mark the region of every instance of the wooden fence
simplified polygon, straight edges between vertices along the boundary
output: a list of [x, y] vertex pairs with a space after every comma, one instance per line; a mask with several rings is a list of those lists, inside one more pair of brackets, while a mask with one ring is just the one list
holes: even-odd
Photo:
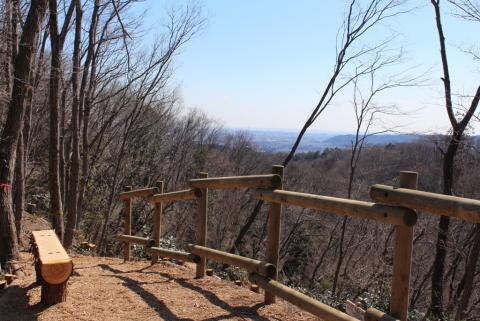
[[[125, 234], [118, 236], [119, 241], [124, 242], [124, 260], [130, 260], [131, 243], [145, 245], [147, 252], [152, 254], [152, 263], [157, 262], [159, 256], [196, 263], [196, 277], [200, 278], [204, 276], [207, 259], [240, 267], [250, 271], [249, 279], [265, 290], [264, 303], [269, 304], [274, 303], [277, 296], [327, 321], [347, 320], [352, 321], [357, 319], [290, 288], [277, 281], [282, 211], [283, 204], [318, 210], [338, 215], [371, 220], [394, 226], [395, 232], [393, 260], [393, 273], [391, 285], [390, 309], [389, 315], [370, 307], [365, 314], [365, 321], [394, 320], [407, 320], [414, 226], [417, 221], [417, 210], [437, 215], [445, 215], [480, 224], [480, 201], [428, 192], [417, 191], [417, 173], [404, 171], [400, 173], [400, 183], [398, 188], [382, 185], [371, 186], [370, 195], [374, 202], [369, 202], [317, 195], [283, 190], [282, 182], [283, 174], [283, 166], [273, 165], [272, 174], [231, 177], [220, 177], [208, 178], [207, 173], [200, 173], [198, 178], [189, 180], [190, 189], [166, 193], [163, 192], [163, 182], [158, 182], [155, 187], [133, 190], [129, 187], [119, 195], [124, 202]], [[208, 189], [255, 189], [255, 198], [269, 203], [266, 250], [265, 262], [209, 248], [207, 244], [208, 208]], [[159, 248], [162, 216], [162, 203], [166, 201], [186, 201], [197, 200], [196, 244], [186, 245], [187, 253]], [[154, 225], [152, 238], [145, 238], [131, 235], [132, 200], [137, 197], [145, 198], [155, 205]]]

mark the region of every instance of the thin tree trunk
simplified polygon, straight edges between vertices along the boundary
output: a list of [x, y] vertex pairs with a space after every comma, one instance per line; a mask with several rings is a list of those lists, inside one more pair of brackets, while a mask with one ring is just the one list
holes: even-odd
[[60, 123], [59, 104], [59, 89], [62, 63], [61, 58], [63, 45], [66, 35], [73, 10], [73, 0], [72, 0], [64, 21], [61, 33], [58, 32], [58, 25], [57, 0], [49, 0], [50, 17], [49, 24], [50, 29], [51, 59], [50, 86], [49, 90], [50, 106], [50, 121], [49, 144], [49, 180], [50, 202], [50, 213], [53, 227], [60, 240], [63, 241], [64, 228], [63, 219], [63, 212], [60, 177], [60, 160], [59, 127]]
[[61, 91], [60, 110], [60, 121], [59, 152], [59, 168], [60, 188], [61, 202], [63, 206], [62, 211], [64, 211], [66, 195], [67, 193], [67, 179], [66, 168], [67, 170], [65, 155], [66, 153], [68, 156], [68, 145], [67, 147], [67, 151], [65, 151], [65, 141], [66, 131], [65, 127], [66, 117], [66, 101], [67, 89], [64, 85], [63, 79], [61, 79], [62, 87]]
[[14, 209], [15, 215], [15, 224], [17, 232], [17, 236], [19, 244], [21, 243], [21, 222], [24, 210], [25, 186], [25, 163], [24, 140], [23, 129], [20, 131], [17, 146], [17, 153], [16, 158], [14, 179], [15, 185]]
[[[81, 170], [81, 176], [77, 206], [78, 214], [76, 226], [78, 229], [78, 226], [82, 220], [83, 216], [82, 206], [88, 180], [88, 155], [89, 151], [88, 138], [88, 131], [90, 110], [91, 98], [90, 98], [94, 91], [95, 86], [96, 66], [96, 62], [94, 58], [96, 39], [96, 33], [98, 21], [100, 3], [99, 0], [95, 0], [92, 14], [92, 18], [89, 31], [89, 36], [87, 52], [87, 56], [85, 60], [80, 88], [79, 113], [79, 129], [83, 122], [82, 135]], [[86, 90], [89, 71], [90, 65], [91, 67], [88, 90]]]
[[[24, 179], [25, 175], [24, 153], [24, 146], [23, 131], [21, 129], [18, 143], [14, 177], [15, 187], [14, 204], [15, 222], [17, 233], [18, 242], [20, 243], [21, 239], [21, 223], [24, 207], [24, 192], [25, 183]], [[11, 17], [11, 64], [13, 65], [16, 56], [18, 52], [18, 22], [20, 17], [18, 17], [19, 11], [19, 0], [13, 0], [11, 10], [12, 10]], [[29, 88], [28, 93], [32, 90]], [[31, 69], [35, 69], [33, 65]]]
[[71, 126], [72, 144], [72, 152], [70, 168], [70, 175], [67, 202], [67, 220], [64, 244], [65, 248], [70, 248], [72, 244], [77, 218], [77, 213], [78, 197], [80, 156], [79, 143], [79, 102], [80, 96], [79, 87], [81, 43], [82, 21], [82, 8], [79, 0], [76, 0], [76, 19], [75, 36], [73, 58], [72, 87], [73, 98]]
[[[3, 68], [4, 68], [5, 81], [4, 86], [4, 91], [7, 96], [11, 93], [11, 76], [12, 70], [11, 66], [13, 57], [12, 56], [12, 33], [7, 31], [12, 30], [12, 15], [13, 9], [12, 0], [6, 0], [3, 5], [4, 15], [4, 30], [7, 30], [6, 39], [4, 54], [5, 56], [3, 60], [4, 64]], [[5, 105], [8, 103], [5, 101]]]

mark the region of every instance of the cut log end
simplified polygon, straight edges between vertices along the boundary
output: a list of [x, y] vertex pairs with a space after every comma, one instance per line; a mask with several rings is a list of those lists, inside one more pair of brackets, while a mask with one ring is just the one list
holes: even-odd
[[66, 263], [50, 264], [41, 264], [41, 274], [44, 281], [50, 284], [55, 285], [61, 284], [65, 282], [69, 278], [73, 271], [73, 262], [64, 262]]

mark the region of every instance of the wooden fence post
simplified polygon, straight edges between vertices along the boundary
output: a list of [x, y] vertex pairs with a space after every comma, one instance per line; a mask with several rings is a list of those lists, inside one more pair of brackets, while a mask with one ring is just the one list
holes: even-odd
[[[124, 234], [127, 235], [131, 235], [132, 215], [132, 198], [128, 198], [124, 200]], [[130, 261], [131, 251], [131, 246], [130, 242], [125, 242], [124, 245], [124, 261]], [[124, 191], [130, 191], [133, 189], [132, 186], [126, 186]]]
[[[152, 238], [155, 240], [155, 247], [159, 247], [160, 243], [159, 245], [161, 235], [161, 231], [162, 217], [163, 206], [162, 202], [158, 203], [155, 203], [154, 215], [153, 236]], [[156, 187], [155, 194], [162, 194], [163, 192], [164, 186], [164, 182], [162, 181], [157, 181], [155, 185]], [[152, 253], [151, 262], [151, 264], [154, 264], [158, 262], [158, 254]]]
[[[197, 219], [196, 244], [202, 246], [207, 247], [207, 230], [208, 198], [208, 189], [201, 189], [202, 194], [201, 197], [197, 198], [198, 210]], [[206, 257], [201, 255], [201, 260], [196, 266], [196, 277], [201, 278], [205, 276], [206, 264]], [[209, 173], [201, 172], [198, 174], [198, 178], [207, 178]]]
[[[271, 264], [275, 265], [276, 269], [274, 275], [268, 275], [266, 276], [277, 281], [278, 275], [279, 251], [280, 238], [281, 232], [281, 223], [282, 203], [270, 203], [270, 207], [268, 215], [267, 235], [266, 254], [266, 261]], [[275, 295], [269, 291], [265, 291], [265, 295], [264, 300], [265, 304], [271, 304], [275, 303]], [[283, 174], [284, 166], [278, 165], [272, 165], [272, 173], [278, 175], [283, 178]], [[283, 184], [276, 188], [279, 189], [283, 189]]]
[[[405, 226], [395, 226], [394, 254], [393, 255], [393, 273], [391, 291], [390, 315], [403, 321], [408, 320], [409, 291], [411, 269], [412, 253], [414, 230], [413, 226], [409, 227]], [[414, 172], [401, 171], [400, 174], [400, 188], [417, 189], [418, 174]]]

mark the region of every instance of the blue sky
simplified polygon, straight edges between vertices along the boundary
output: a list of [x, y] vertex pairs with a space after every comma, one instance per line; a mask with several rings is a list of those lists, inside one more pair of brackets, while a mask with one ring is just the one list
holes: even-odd
[[[175, 84], [179, 87], [186, 108], [199, 108], [227, 127], [250, 128], [299, 129], [316, 104], [332, 70], [335, 56], [335, 37], [342, 20], [345, 2], [332, 0], [266, 1], [252, 0], [236, 1], [206, 0], [201, 2], [208, 24], [204, 31], [186, 46], [176, 62]], [[393, 125], [402, 131], [431, 132], [444, 132], [448, 127], [448, 121], [442, 103], [441, 71], [439, 61], [439, 52], [433, 12], [430, 1], [411, 1], [416, 9], [381, 26], [369, 35], [368, 41], [380, 41], [393, 30], [401, 35], [396, 38], [395, 46], [404, 48], [406, 55], [405, 61], [394, 72], [414, 67], [414, 74], [427, 71], [428, 85], [420, 88], [411, 88], [392, 91], [380, 99], [377, 103], [394, 104], [411, 114], [393, 119], [384, 119], [376, 125], [376, 130]], [[448, 48], [454, 93], [471, 94], [480, 82], [479, 72], [480, 66], [457, 48], [475, 45], [480, 24], [462, 21], [451, 16], [452, 10], [444, 4], [444, 24]], [[342, 132], [354, 130], [354, 122], [352, 104], [352, 90], [343, 91], [312, 128], [312, 130]], [[146, 8], [145, 25], [154, 32], [162, 23], [166, 8], [183, 2], [170, 0], [166, 1], [149, 0], [139, 6], [139, 10]], [[480, 129], [477, 121], [475, 128]]]

